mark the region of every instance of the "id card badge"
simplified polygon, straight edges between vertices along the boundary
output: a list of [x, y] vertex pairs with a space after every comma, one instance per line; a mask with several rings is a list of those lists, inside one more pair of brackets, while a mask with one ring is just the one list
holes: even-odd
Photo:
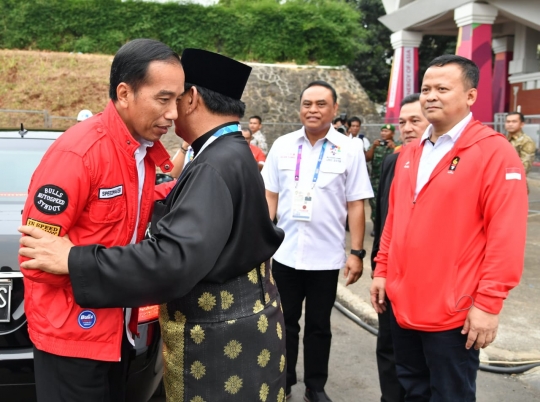
[[292, 216], [294, 220], [305, 221], [311, 221], [313, 208], [314, 190], [312, 189], [303, 190], [301, 189], [294, 189], [293, 201]]

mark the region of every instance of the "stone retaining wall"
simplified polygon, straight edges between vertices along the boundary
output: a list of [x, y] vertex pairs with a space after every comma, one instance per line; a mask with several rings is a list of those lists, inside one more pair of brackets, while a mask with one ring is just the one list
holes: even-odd
[[[242, 99], [246, 104], [246, 112], [242, 123], [247, 124], [248, 118], [252, 115], [260, 115], [263, 120], [263, 131], [270, 146], [278, 136], [296, 130], [301, 127], [299, 119], [300, 93], [310, 81], [323, 80], [334, 86], [338, 95], [339, 113], [347, 113], [348, 117], [357, 116], [367, 123], [379, 123], [383, 121], [361, 85], [356, 79], [350, 70], [344, 67], [302, 66], [279, 64], [270, 64], [248, 63], [253, 69]], [[164, 141], [165, 146], [172, 152], [177, 150], [179, 146], [179, 140], [172, 135], [167, 135]]]

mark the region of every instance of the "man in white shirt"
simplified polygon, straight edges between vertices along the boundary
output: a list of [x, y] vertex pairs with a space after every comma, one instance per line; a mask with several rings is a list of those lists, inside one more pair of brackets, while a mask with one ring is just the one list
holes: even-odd
[[[297, 380], [295, 367], [297, 360], [300, 327], [298, 322], [302, 314], [302, 302], [306, 299], [304, 347], [304, 380], [306, 387], [305, 401], [313, 402], [326, 402], [330, 401], [324, 390], [328, 375], [328, 363], [331, 339], [330, 317], [336, 294], [339, 269], [345, 267], [344, 274], [347, 278], [347, 285], [356, 282], [362, 273], [364, 256], [363, 243], [365, 218], [364, 213], [364, 199], [373, 197], [361, 143], [339, 133], [332, 127], [332, 119], [338, 110], [337, 97], [334, 88], [324, 81], [316, 81], [309, 84], [302, 94], [300, 116], [304, 128], [278, 138], [272, 147], [262, 172], [271, 219], [277, 217], [277, 225], [285, 231], [285, 240], [273, 258], [273, 273], [282, 299], [286, 328], [287, 356], [287, 396]], [[345, 220], [348, 212], [351, 238], [351, 254], [347, 259], [345, 252]]]
[[349, 138], [356, 138], [362, 141], [363, 143], [363, 147], [365, 153], [370, 148], [370, 143], [368, 139], [364, 135], [360, 133], [362, 123], [359, 117], [355, 116], [353, 116], [348, 120], [349, 128]]

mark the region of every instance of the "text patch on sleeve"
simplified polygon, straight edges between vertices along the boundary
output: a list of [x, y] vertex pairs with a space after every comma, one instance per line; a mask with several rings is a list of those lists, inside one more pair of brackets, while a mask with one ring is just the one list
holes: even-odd
[[59, 225], [54, 225], [49, 223], [43, 222], [30, 218], [28, 218], [26, 224], [28, 226], [32, 226], [36, 227], [56, 236], [59, 236], [61, 228]]
[[68, 197], [65, 191], [61, 188], [54, 185], [48, 184], [39, 188], [34, 195], [34, 206], [41, 212], [48, 215], [56, 215], [66, 211], [68, 204]]

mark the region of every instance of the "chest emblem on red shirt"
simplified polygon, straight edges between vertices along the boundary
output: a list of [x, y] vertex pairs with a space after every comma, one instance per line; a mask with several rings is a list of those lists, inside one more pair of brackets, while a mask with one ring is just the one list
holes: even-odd
[[57, 215], [65, 211], [68, 205], [68, 197], [64, 189], [51, 184], [48, 184], [38, 188], [34, 196], [34, 206], [41, 212], [48, 215]]
[[410, 161], [407, 161], [404, 166], [404, 168], [410, 168]]
[[118, 186], [111, 188], [105, 188], [99, 189], [99, 194], [98, 198], [101, 199], [108, 199], [117, 197], [122, 195], [123, 193], [123, 185], [118, 185]]
[[448, 173], [453, 174], [454, 170], [455, 171], [460, 160], [460, 159], [457, 155], [452, 161], [448, 171]]

